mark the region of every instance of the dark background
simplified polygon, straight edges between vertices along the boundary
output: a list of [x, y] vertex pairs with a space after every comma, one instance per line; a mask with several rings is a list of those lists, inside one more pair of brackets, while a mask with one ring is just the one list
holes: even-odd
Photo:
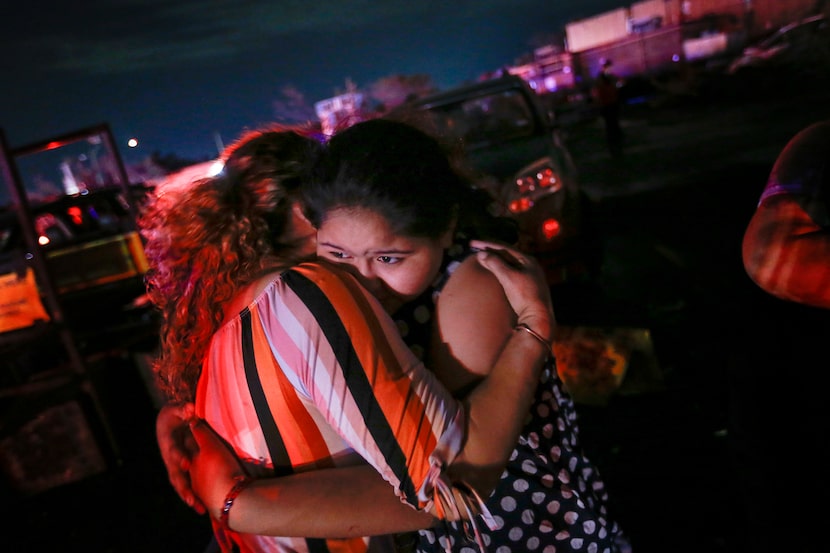
[[[792, 135], [809, 123], [830, 116], [825, 83], [770, 78], [763, 83], [706, 82], [683, 95], [654, 94], [644, 103], [624, 107], [622, 119], [626, 138], [625, 155], [617, 160], [606, 154], [601, 123], [596, 119], [570, 123], [563, 131], [580, 170], [580, 179], [593, 201], [591, 213], [603, 265], [596, 278], [553, 288], [558, 320], [565, 325], [649, 328], [662, 380], [660, 387], [616, 395], [604, 406], [579, 405], [584, 444], [605, 475], [618, 517], [632, 538], [636, 551], [755, 551], [752, 539], [766, 540], [768, 515], [758, 512], [765, 501], [774, 504], [790, 501], [758, 490], [765, 474], [776, 474], [775, 456], [760, 452], [764, 449], [797, 448], [811, 438], [811, 415], [804, 406], [820, 405], [819, 386], [810, 386], [809, 357], [820, 348], [828, 314], [775, 300], [758, 289], [744, 273], [740, 257], [740, 240], [778, 152]], [[209, 524], [182, 504], [169, 486], [154, 438], [155, 405], [143, 379], [141, 359], [126, 353], [94, 362], [93, 376], [119, 452], [115, 461], [100, 434], [91, 442], [60, 428], [96, 430], [94, 411], [82, 395], [57, 396], [26, 406], [30, 413], [48, 417], [42, 453], [21, 458], [27, 470], [50, 476], [57, 484], [33, 493], [23, 493], [8, 473], [2, 488], [3, 551], [15, 553], [48, 551], [127, 552], [202, 552], [210, 540]], [[80, 414], [53, 409], [67, 402], [81, 407]], [[96, 446], [105, 464], [95, 470]], [[811, 467], [785, 465], [794, 474]]]

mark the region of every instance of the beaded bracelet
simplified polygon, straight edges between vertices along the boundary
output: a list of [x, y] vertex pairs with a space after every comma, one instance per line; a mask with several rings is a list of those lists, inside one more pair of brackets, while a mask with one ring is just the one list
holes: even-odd
[[552, 351], [552, 343], [546, 339], [541, 335], [537, 332], [530, 328], [527, 324], [523, 323], [518, 323], [514, 328], [514, 330], [521, 330], [527, 332], [543, 345], [547, 351]]
[[234, 484], [225, 498], [221, 514], [220, 513], [219, 524], [225, 529], [230, 530], [228, 522], [230, 510], [239, 494], [251, 483], [252, 479], [246, 475], [236, 476]]

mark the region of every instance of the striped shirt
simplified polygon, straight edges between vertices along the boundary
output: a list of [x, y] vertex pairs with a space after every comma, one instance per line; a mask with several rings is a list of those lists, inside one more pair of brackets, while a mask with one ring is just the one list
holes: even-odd
[[[365, 458], [390, 484], [398, 496], [412, 506], [423, 509], [432, 498], [433, 466], [446, 466], [460, 450], [464, 425], [463, 410], [404, 344], [395, 325], [376, 300], [349, 275], [319, 264], [306, 263], [278, 275], [242, 312], [222, 326], [213, 337], [199, 381], [195, 410], [234, 448], [238, 457], [246, 462], [255, 476], [269, 476], [353, 464]], [[235, 534], [229, 536], [242, 551], [294, 552], [323, 551], [365, 551], [368, 540], [311, 540]]]

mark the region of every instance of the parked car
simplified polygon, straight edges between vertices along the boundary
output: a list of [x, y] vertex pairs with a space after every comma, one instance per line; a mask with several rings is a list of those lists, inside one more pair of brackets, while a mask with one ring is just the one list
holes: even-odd
[[[94, 326], [110, 325], [126, 315], [125, 310], [145, 292], [143, 276], [147, 269], [142, 243], [120, 190], [104, 189], [84, 194], [65, 196], [57, 200], [37, 205], [32, 208], [35, 236], [42, 253], [67, 321], [81, 325], [77, 330], [82, 333]], [[28, 267], [32, 256], [26, 245], [22, 227], [15, 211], [0, 211], [0, 274], [22, 273]]]
[[742, 53], [729, 64], [727, 72], [734, 75], [748, 70], [778, 68], [784, 66], [808, 68], [817, 65], [823, 66], [823, 71], [830, 69], [830, 25], [825, 14], [819, 14], [785, 25], [764, 39], [744, 49]]
[[569, 278], [575, 271], [584, 271], [584, 218], [588, 196], [578, 186], [575, 164], [561, 137], [552, 112], [546, 109], [535, 92], [519, 77], [510, 75], [457, 88], [417, 99], [409, 106], [426, 113], [438, 132], [461, 141], [470, 164], [480, 175], [480, 185], [486, 187], [496, 199], [502, 214], [517, 220], [520, 234], [519, 245], [523, 250], [536, 256], [547, 271], [550, 282], [555, 283]]
[[[129, 339], [138, 338], [138, 327], [151, 331], [154, 323], [150, 307], [141, 301], [146, 291], [143, 278], [148, 266], [135, 219], [138, 206], [149, 191], [143, 183], [125, 185], [126, 176], [118, 170], [107, 128], [94, 128], [11, 151], [8, 163], [15, 165], [17, 185], [4, 175], [0, 178], [0, 278], [6, 284], [3, 304], [38, 308], [36, 297], [48, 308], [50, 289], [54, 291], [63, 319], [79, 339], [88, 335], [100, 342], [97, 346], [116, 347], [110, 340], [120, 329]], [[31, 320], [10, 318], [0, 331], [35, 323], [43, 318], [35, 316]], [[42, 259], [49, 283], [39, 270], [38, 259]]]

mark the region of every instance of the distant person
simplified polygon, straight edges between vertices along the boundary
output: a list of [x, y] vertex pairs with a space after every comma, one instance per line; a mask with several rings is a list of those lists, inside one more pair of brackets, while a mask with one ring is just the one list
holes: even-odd
[[757, 286], [751, 286], [749, 301], [738, 310], [741, 318], [730, 339], [735, 345], [730, 371], [729, 436], [740, 509], [735, 516], [736, 539], [734, 553], [809, 552], [827, 541], [825, 509], [815, 506], [830, 493], [830, 414], [826, 407], [827, 389], [820, 384], [827, 361], [827, 341], [830, 336], [830, 179], [830, 119], [803, 128], [783, 148], [773, 166], [756, 209], [744, 233], [742, 247], [743, 267]]
[[830, 308], [830, 119], [809, 126], [792, 138], [782, 151], [775, 163], [756, 210], [744, 234], [742, 249], [744, 267], [754, 282], [768, 293], [783, 299], [823, 308]]
[[600, 71], [596, 79], [593, 90], [593, 96], [599, 107], [599, 111], [604, 122], [607, 145], [610, 153], [615, 156], [622, 154], [623, 134], [620, 122], [620, 106], [619, 79], [611, 70], [613, 63], [609, 58], [602, 62]]

